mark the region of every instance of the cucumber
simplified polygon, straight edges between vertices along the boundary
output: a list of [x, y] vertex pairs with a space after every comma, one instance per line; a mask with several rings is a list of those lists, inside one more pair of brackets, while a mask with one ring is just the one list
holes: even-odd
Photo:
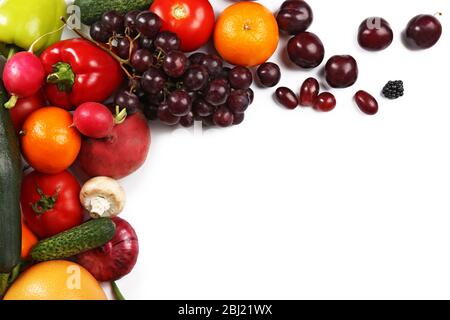
[[114, 10], [124, 14], [130, 11], [137, 10], [145, 10], [150, 8], [150, 4], [154, 1], [152, 0], [75, 0], [74, 4], [80, 8], [81, 16], [81, 20], [83, 24], [90, 25], [95, 22], [100, 20], [103, 13], [108, 12], [106, 11]]
[[15, 132], [9, 113], [3, 106], [8, 99], [5, 89], [0, 80], [0, 297], [2, 296], [8, 284], [9, 277], [14, 268], [19, 265], [21, 253], [21, 222], [20, 199], [20, 191], [22, 175], [21, 158], [18, 139]]
[[68, 258], [83, 252], [102, 246], [114, 237], [116, 226], [110, 218], [101, 218], [99, 219], [91, 220], [79, 226], [39, 242], [33, 249], [30, 256], [37, 261], [44, 261]]
[[0, 81], [0, 273], [8, 273], [19, 263], [21, 251], [21, 222], [20, 199], [20, 191], [22, 175], [21, 158], [18, 139], [15, 132], [9, 113], [3, 106], [8, 99], [6, 92]]

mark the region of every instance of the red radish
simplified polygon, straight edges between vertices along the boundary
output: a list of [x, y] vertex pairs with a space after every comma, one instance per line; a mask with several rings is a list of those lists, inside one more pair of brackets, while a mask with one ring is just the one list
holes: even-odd
[[114, 126], [112, 133], [107, 137], [103, 139], [95, 139], [87, 138], [83, 139], [81, 150], [78, 159], [81, 168], [89, 177], [104, 176], [119, 179], [129, 175], [138, 169], [145, 162], [150, 147], [151, 139], [150, 130], [147, 120], [141, 111], [127, 117], [125, 121], [121, 124]]
[[101, 247], [79, 254], [76, 259], [78, 263], [84, 267], [100, 282], [115, 281], [121, 278], [131, 272], [135, 265], [138, 257], [139, 247], [137, 235], [131, 225], [126, 221], [120, 218], [116, 217], [112, 219], [116, 226], [116, 232], [112, 240]]
[[23, 98], [18, 99], [17, 103], [16, 103], [15, 107], [9, 110], [13, 123], [17, 133], [19, 133], [25, 121], [31, 113], [42, 107], [46, 106], [46, 102], [42, 92], [38, 90], [38, 92], [31, 96]]
[[19, 52], [9, 59], [4, 68], [3, 73], [3, 81], [6, 89], [12, 97], [5, 105], [7, 109], [14, 107], [18, 98], [28, 97], [38, 92], [44, 83], [45, 75], [45, 71], [40, 59], [31, 52]]
[[122, 123], [125, 119], [126, 115], [126, 111], [125, 109], [117, 114], [116, 118], [114, 118], [110, 110], [105, 106], [99, 103], [88, 102], [83, 104], [82, 104], [75, 110], [73, 118], [75, 127], [84, 135], [88, 137], [98, 139], [105, 138], [110, 135], [111, 135], [114, 125]]

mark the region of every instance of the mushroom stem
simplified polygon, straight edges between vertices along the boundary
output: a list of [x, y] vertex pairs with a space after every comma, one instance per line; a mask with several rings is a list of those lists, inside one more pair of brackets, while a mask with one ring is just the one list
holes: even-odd
[[90, 199], [90, 204], [91, 208], [90, 213], [99, 216], [97, 217], [102, 217], [111, 209], [110, 200], [109, 200], [102, 196], [98, 196]]
[[116, 180], [106, 177], [96, 177], [86, 182], [83, 187], [80, 193], [80, 200], [83, 206], [90, 214], [93, 218], [108, 217], [114, 217], [121, 213], [124, 207], [125, 201], [125, 193], [123, 189]]

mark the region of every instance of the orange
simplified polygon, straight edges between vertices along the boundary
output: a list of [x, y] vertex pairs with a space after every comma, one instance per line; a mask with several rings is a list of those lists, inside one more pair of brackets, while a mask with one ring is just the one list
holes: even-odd
[[242, 2], [232, 5], [224, 10], [217, 21], [214, 33], [214, 40], [216, 49], [223, 59], [232, 64], [250, 67], [262, 64], [270, 58], [277, 48], [279, 39], [279, 32], [277, 22], [273, 14], [267, 8], [260, 4], [251, 2]]
[[22, 242], [21, 257], [24, 259], [28, 258], [31, 251], [33, 247], [37, 244], [38, 240], [37, 238], [27, 226], [22, 222]]
[[18, 279], [14, 282], [5, 295], [4, 300], [107, 300], [105, 293], [95, 278], [85, 269], [81, 266], [72, 262], [60, 260], [54, 260], [37, 264], [31, 267], [21, 274]]
[[38, 110], [31, 114], [24, 123], [21, 140], [22, 152], [29, 164], [35, 169], [43, 173], [53, 174], [61, 172], [65, 170], [73, 164], [80, 150], [81, 144], [81, 135], [73, 125], [72, 115], [67, 111], [63, 109], [54, 107], [46, 107]]

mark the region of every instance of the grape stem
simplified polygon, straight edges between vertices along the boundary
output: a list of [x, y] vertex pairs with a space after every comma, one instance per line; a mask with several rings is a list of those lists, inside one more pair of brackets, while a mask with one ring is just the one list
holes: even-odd
[[[28, 52], [33, 53], [34, 53], [34, 48], [40, 41], [46, 37], [61, 31], [62, 30], [63, 30], [66, 24], [66, 22], [64, 22], [64, 24], [59, 28], [55, 30], [44, 34], [37, 38], [31, 45], [28, 51]], [[65, 18], [64, 19], [65, 21]]]
[[134, 46], [135, 46], [134, 41], [130, 36], [126, 35], [125, 38], [128, 40], [130, 44], [129, 49], [128, 58], [127, 62], [130, 63], [132, 52], [133, 54]]
[[118, 56], [110, 49], [103, 46], [99, 43], [98, 42], [91, 39], [84, 34], [80, 31], [68, 25], [65, 17], [61, 17], [61, 19], [66, 26], [75, 33], [81, 38], [95, 45], [112, 56], [120, 65], [123, 70], [127, 76], [130, 80], [134, 78], [134, 77], [127, 69], [124, 65], [129, 65], [129, 61], [123, 59]]

